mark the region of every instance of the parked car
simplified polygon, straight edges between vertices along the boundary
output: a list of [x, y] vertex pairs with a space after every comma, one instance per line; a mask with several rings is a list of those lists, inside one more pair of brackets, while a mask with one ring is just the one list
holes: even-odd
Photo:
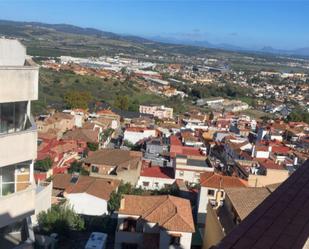
[[107, 234], [98, 232], [92, 232], [86, 244], [85, 249], [105, 249], [106, 245], [107, 238]]

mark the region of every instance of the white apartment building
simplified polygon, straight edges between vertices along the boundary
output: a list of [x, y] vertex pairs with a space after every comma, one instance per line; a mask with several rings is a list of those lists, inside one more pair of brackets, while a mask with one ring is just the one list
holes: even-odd
[[160, 119], [169, 118], [173, 118], [173, 108], [169, 108], [164, 106], [150, 106], [140, 105], [139, 110], [140, 113], [146, 114], [150, 114], [154, 116], [159, 118]]
[[204, 172], [214, 172], [214, 168], [207, 164], [206, 161], [206, 157], [202, 156], [191, 156], [177, 155], [174, 161], [173, 160], [174, 166], [173, 164], [175, 171], [175, 179], [179, 179], [190, 184], [195, 184], [200, 182], [200, 174]]
[[[10, 249], [22, 244], [27, 238], [30, 244], [34, 239], [31, 227], [31, 216], [49, 207], [51, 203], [51, 185], [44, 185], [36, 186], [33, 177], [33, 163], [37, 154], [37, 130], [33, 119], [30, 113], [32, 101], [38, 99], [38, 66], [26, 57], [26, 50], [24, 46], [16, 40], [0, 39], [0, 248]], [[36, 210], [36, 203], [40, 202]]]

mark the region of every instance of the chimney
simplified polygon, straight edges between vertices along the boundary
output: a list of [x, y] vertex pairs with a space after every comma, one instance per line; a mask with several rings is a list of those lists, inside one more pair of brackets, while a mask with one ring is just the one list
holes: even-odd
[[120, 202], [120, 209], [123, 209], [121, 210], [125, 209], [125, 198], [122, 198]]
[[252, 148], [252, 153], [251, 155], [254, 159], [255, 155], [255, 150], [256, 148], [254, 144]]
[[272, 146], [269, 145], [268, 150], [270, 153], [272, 150]]
[[298, 158], [299, 157], [295, 156], [293, 161], [293, 165], [296, 166], [298, 163]]

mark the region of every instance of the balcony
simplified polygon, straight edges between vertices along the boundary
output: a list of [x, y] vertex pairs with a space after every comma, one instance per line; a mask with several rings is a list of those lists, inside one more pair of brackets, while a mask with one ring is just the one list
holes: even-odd
[[27, 117], [26, 125], [22, 130], [10, 133], [4, 133], [0, 134], [0, 167], [1, 167], [25, 161], [31, 161], [36, 158], [37, 148], [37, 133], [35, 123], [32, 118]]
[[0, 228], [16, 222], [21, 220], [34, 214], [35, 208], [35, 190], [36, 188], [34, 184], [30, 184], [24, 188], [24, 189], [8, 195], [0, 197]]
[[25, 66], [0, 66], [0, 85], [1, 89], [0, 94], [0, 103], [23, 101], [34, 100], [38, 99], [38, 66], [34, 64], [34, 63], [30, 61], [26, 61]]

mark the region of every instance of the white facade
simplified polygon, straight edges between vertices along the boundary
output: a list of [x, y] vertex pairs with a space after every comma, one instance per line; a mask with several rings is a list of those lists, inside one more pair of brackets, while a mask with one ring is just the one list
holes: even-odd
[[169, 108], [164, 106], [150, 106], [140, 105], [139, 110], [140, 113], [149, 114], [150, 114], [154, 116], [160, 118], [158, 119], [169, 118], [173, 118], [173, 108]]
[[136, 186], [147, 190], [158, 190], [166, 187], [172, 185], [175, 181], [175, 179], [171, 178], [160, 178], [156, 177], [140, 176]]
[[215, 205], [218, 199], [220, 201], [224, 200], [225, 196], [225, 193], [223, 189], [219, 189], [206, 187], [201, 187], [199, 192], [198, 199], [198, 205], [197, 222], [200, 224], [205, 224], [206, 220], [207, 207], [208, 203]]
[[[159, 234], [159, 249], [179, 249], [177, 248], [186, 249], [190, 249], [191, 247], [192, 233], [183, 232], [175, 231], [168, 231], [160, 228], [154, 223], [144, 222], [141, 224], [137, 224], [136, 231], [123, 231], [123, 223], [126, 218], [134, 219], [138, 220], [139, 216], [134, 216], [119, 214], [118, 217], [118, 224], [115, 239], [115, 249], [121, 249], [123, 243], [134, 244], [141, 246], [143, 242], [143, 234], [147, 233], [152, 234]], [[171, 244], [171, 238], [173, 235], [179, 237], [179, 245]]]
[[[31, 101], [38, 99], [38, 66], [26, 57], [26, 50], [24, 46], [16, 40], [0, 39], [0, 229], [10, 225], [14, 225], [21, 222], [24, 226], [18, 232], [22, 237], [26, 236], [33, 241], [34, 237], [31, 227], [32, 226], [30, 217], [35, 214], [35, 211], [45, 210], [50, 207], [51, 193], [51, 187], [44, 189], [44, 186], [36, 186], [34, 181], [33, 172], [33, 163], [37, 154], [37, 131], [34, 121], [31, 116]], [[40, 206], [36, 209], [37, 200], [45, 199], [44, 206]], [[0, 245], [9, 235], [10, 234], [0, 234]], [[17, 245], [23, 243], [22, 239], [14, 242]]]
[[[175, 179], [180, 179], [186, 182], [194, 184], [199, 183], [200, 179], [200, 173], [207, 172], [214, 172], [214, 168], [211, 167], [201, 166], [194, 164], [190, 165], [190, 160], [189, 162], [187, 158], [180, 158], [176, 157], [174, 161], [175, 175]], [[205, 157], [204, 162], [206, 159]]]
[[146, 138], [152, 137], [156, 137], [157, 133], [156, 130], [152, 129], [146, 129], [142, 131], [136, 131], [127, 129], [124, 133], [124, 140], [126, 140], [133, 144], [136, 144], [137, 142], [142, 140]]
[[107, 200], [102, 199], [92, 195], [90, 195], [86, 193], [69, 193], [71, 194], [66, 194], [65, 196], [69, 203], [72, 207], [76, 213], [84, 215], [97, 216], [101, 216], [105, 214], [108, 214], [107, 205]]

